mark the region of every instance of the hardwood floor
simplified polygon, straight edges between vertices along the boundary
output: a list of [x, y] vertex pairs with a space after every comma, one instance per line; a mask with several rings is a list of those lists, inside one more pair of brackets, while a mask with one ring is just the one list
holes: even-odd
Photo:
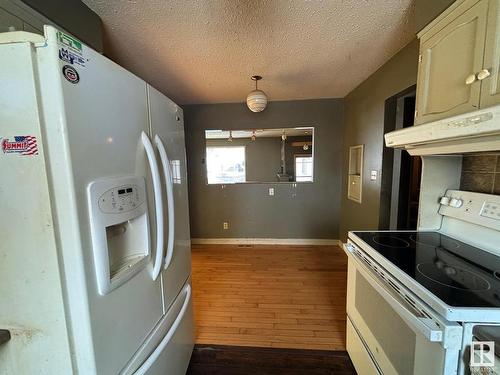
[[208, 345], [196, 345], [193, 351], [187, 375], [269, 375], [277, 374], [282, 375], [324, 375], [328, 374], [343, 375], [356, 375], [355, 370], [346, 352], [309, 350], [263, 348]]
[[196, 328], [196, 344], [210, 344], [304, 349], [345, 350], [345, 334], [346, 314], [345, 310], [347, 258], [340, 248], [333, 246], [277, 246], [193, 245], [192, 254], [194, 299]]

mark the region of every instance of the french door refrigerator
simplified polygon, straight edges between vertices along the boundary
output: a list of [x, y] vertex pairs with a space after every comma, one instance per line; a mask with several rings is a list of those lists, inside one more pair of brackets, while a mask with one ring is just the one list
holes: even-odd
[[45, 36], [19, 32], [0, 34], [0, 303], [0, 328], [11, 331], [11, 340], [0, 347], [0, 374], [181, 374], [186, 372], [194, 341], [190, 277], [190, 249], [185, 150], [182, 109], [145, 82], [70, 36], [52, 27], [45, 27]]

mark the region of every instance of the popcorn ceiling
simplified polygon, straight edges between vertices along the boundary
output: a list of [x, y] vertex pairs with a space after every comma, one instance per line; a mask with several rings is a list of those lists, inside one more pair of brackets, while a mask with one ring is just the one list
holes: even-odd
[[157, 0], [130, 1], [120, 0], [82, 0], [103, 19], [106, 54], [123, 66], [147, 81], [180, 104], [235, 102], [244, 102], [247, 94], [255, 86], [249, 76], [256, 74], [263, 75], [258, 87], [267, 93], [270, 100], [284, 100], [343, 97], [347, 94], [414, 38], [414, 0], [327, 0], [323, 1], [247, 0], [179, 0], [175, 1]]

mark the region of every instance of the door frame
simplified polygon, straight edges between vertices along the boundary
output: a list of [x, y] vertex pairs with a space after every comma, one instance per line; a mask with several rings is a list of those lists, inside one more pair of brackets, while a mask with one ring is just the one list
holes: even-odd
[[[390, 229], [392, 224], [398, 220], [393, 216], [397, 214], [397, 209], [394, 214], [394, 206], [397, 205], [399, 198], [395, 192], [399, 191], [399, 181], [395, 181], [394, 176], [395, 169], [401, 166], [401, 151], [395, 152], [394, 148], [387, 147], [384, 142], [382, 158], [382, 169], [380, 198], [379, 221], [379, 229], [382, 230]], [[416, 85], [412, 85], [385, 100], [384, 117], [384, 134], [400, 129], [404, 127], [403, 111], [402, 104], [407, 97], [416, 96]], [[400, 177], [400, 169], [396, 174]], [[398, 104], [400, 107], [398, 111]]]

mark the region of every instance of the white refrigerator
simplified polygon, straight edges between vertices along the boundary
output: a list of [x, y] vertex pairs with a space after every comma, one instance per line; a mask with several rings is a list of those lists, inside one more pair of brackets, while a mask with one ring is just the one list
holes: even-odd
[[182, 109], [145, 82], [70, 36], [52, 27], [45, 27], [45, 37], [23, 32], [0, 33], [0, 329], [9, 329], [12, 339], [0, 347], [0, 374], [184, 374], [188, 366], [194, 339], [190, 276], [191, 268], [186, 166]]

